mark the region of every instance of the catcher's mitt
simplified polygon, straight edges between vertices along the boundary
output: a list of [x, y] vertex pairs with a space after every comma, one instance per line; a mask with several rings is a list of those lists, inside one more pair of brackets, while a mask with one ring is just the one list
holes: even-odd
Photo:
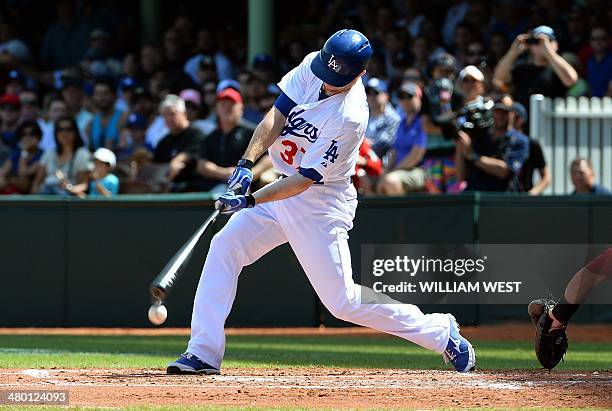
[[552, 320], [547, 313], [554, 307], [555, 302], [551, 300], [540, 299], [532, 301], [528, 307], [528, 312], [536, 328], [534, 344], [536, 356], [543, 367], [549, 370], [553, 369], [562, 359], [568, 348], [568, 340], [565, 328], [550, 330], [552, 324]]

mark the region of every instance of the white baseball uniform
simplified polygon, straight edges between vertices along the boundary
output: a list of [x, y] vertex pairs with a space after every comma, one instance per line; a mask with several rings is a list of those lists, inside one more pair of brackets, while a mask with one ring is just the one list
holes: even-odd
[[338, 318], [398, 336], [439, 353], [445, 350], [449, 336], [449, 317], [443, 314], [423, 314], [417, 306], [406, 304], [361, 304], [361, 287], [353, 282], [350, 253], [347, 241], [357, 205], [356, 192], [350, 179], [354, 173], [360, 145], [364, 137], [369, 114], [363, 83], [359, 81], [348, 91], [320, 99], [320, 91], [323, 83], [311, 72], [310, 63], [317, 53], [308, 54], [301, 64], [286, 74], [278, 84], [282, 91], [297, 104], [289, 113], [283, 132], [268, 150], [275, 168], [286, 176], [298, 172], [319, 181], [300, 194], [284, 200], [259, 204], [253, 208], [241, 210], [233, 215], [225, 226], [212, 240], [195, 297], [192, 319], [192, 332], [187, 351], [214, 367], [220, 368], [225, 348], [224, 324], [233, 304], [239, 275], [242, 269], [279, 245], [289, 242], [314, 289], [327, 309]]

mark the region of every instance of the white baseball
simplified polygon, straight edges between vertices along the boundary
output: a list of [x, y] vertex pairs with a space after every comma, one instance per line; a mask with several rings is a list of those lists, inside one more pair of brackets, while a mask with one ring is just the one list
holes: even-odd
[[148, 313], [148, 317], [150, 322], [155, 325], [161, 325], [166, 321], [167, 317], [167, 311], [166, 307], [162, 304], [157, 303], [150, 306]]

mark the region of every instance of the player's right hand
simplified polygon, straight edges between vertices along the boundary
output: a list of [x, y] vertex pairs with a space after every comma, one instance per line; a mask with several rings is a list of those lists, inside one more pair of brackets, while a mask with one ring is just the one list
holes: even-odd
[[234, 192], [227, 192], [218, 198], [218, 199], [215, 203], [215, 208], [219, 210], [223, 214], [231, 214], [244, 208], [249, 207], [246, 196], [237, 194]]
[[238, 162], [238, 166], [236, 168], [233, 172], [228, 181], [228, 191], [239, 192], [244, 195], [248, 190], [253, 179], [252, 166], [253, 168], [253, 162], [243, 159]]

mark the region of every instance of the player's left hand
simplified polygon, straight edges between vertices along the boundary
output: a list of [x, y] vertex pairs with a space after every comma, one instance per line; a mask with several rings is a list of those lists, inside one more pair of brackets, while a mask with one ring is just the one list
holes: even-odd
[[215, 204], [215, 207], [220, 210], [221, 214], [231, 214], [241, 209], [249, 207], [246, 196], [244, 195], [237, 194], [233, 192], [227, 192], [218, 198]]

